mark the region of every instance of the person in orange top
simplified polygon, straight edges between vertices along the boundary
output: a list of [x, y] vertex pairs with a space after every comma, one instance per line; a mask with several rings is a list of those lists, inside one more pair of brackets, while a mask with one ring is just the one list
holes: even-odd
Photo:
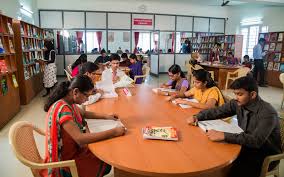
[[[218, 87], [217, 87], [215, 82], [213, 81], [209, 72], [203, 69], [198, 69], [200, 70], [193, 71], [193, 75], [194, 87], [188, 91], [183, 94], [178, 94], [171, 96], [171, 100], [175, 100], [177, 104], [186, 104], [196, 108], [203, 109], [208, 109], [223, 105], [225, 102], [223, 97]], [[183, 100], [184, 97], [187, 97], [192, 98], [198, 101], [198, 103], [189, 101]]]
[[[102, 161], [98, 158], [88, 149], [87, 145], [94, 142], [123, 135], [126, 130], [124, 127], [118, 127], [105, 131], [97, 133], [90, 133], [85, 118], [90, 119], [106, 119], [117, 120], [117, 117], [112, 115], [102, 115], [87, 111], [83, 111], [78, 108], [76, 104], [81, 104], [87, 101], [88, 97], [93, 94], [94, 86], [90, 78], [85, 75], [79, 75], [70, 81], [66, 81], [59, 84], [51, 94], [46, 103], [43, 109], [47, 112], [46, 121], [46, 155], [45, 162], [56, 162], [68, 160], [75, 160], [79, 176], [82, 177], [101, 177], [109, 173], [111, 169], [111, 166]], [[63, 168], [57, 168], [55, 169], [50, 169], [41, 171], [41, 176], [56, 177], [60, 177], [71, 176], [69, 169]]]

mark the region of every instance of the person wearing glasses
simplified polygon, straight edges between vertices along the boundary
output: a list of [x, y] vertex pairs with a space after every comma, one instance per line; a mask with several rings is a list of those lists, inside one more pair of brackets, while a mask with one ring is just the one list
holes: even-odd
[[117, 54], [112, 54], [110, 57], [110, 63], [111, 67], [110, 68], [103, 71], [102, 74], [102, 81], [112, 81], [113, 83], [114, 84], [118, 82], [119, 81], [121, 80], [119, 79], [125, 75], [125, 73], [119, 69], [120, 61], [120, 56]]
[[[85, 75], [89, 77], [93, 82], [94, 86], [95, 85], [97, 74], [96, 72], [99, 70], [99, 66], [92, 62], [87, 62], [83, 64], [82, 65], [79, 71], [80, 76], [81, 75]], [[84, 103], [83, 104], [83, 105], [87, 105], [92, 104], [98, 101], [102, 96], [104, 92], [100, 89], [95, 89], [95, 90], [93, 95], [89, 96], [88, 100]]]
[[[123, 126], [119, 126], [109, 130], [97, 133], [90, 133], [85, 119], [101, 119], [118, 120], [117, 116], [111, 115], [105, 115], [87, 111], [84, 111], [78, 108], [76, 104], [81, 104], [87, 101], [88, 97], [93, 94], [94, 85], [89, 77], [85, 75], [79, 75], [70, 81], [61, 82], [50, 95], [43, 109], [47, 112], [46, 121], [46, 155], [45, 162], [56, 162], [68, 160], [75, 160], [79, 176], [82, 177], [99, 176], [103, 176], [110, 172], [111, 166], [107, 164], [95, 156], [88, 148], [88, 144], [107, 139], [123, 135], [126, 130]], [[41, 170], [42, 176], [61, 176], [72, 176], [67, 168], [59, 168], [55, 169]]]
[[189, 86], [189, 83], [185, 76], [185, 75], [182, 71], [179, 65], [173, 64], [168, 70], [168, 74], [170, 79], [168, 82], [161, 85], [161, 88], [175, 89], [175, 92], [160, 91], [159, 89], [158, 93], [161, 95], [166, 95], [166, 96], [174, 94], [179, 94], [181, 95], [188, 90]]
[[[171, 100], [175, 100], [177, 104], [185, 104], [196, 108], [203, 109], [208, 109], [223, 105], [225, 102], [221, 92], [211, 77], [210, 73], [204, 69], [201, 69], [193, 71], [193, 79], [194, 87], [190, 89], [190, 90], [183, 93], [177, 93], [171, 96]], [[185, 97], [190, 98], [192, 98], [198, 101], [198, 103], [184, 100]]]

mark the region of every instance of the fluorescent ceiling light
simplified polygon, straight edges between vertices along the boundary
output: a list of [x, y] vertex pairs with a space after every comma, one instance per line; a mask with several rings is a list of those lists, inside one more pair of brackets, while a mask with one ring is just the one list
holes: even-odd
[[256, 17], [254, 18], [250, 18], [244, 19], [239, 23], [242, 23], [240, 24], [244, 26], [245, 25], [249, 25], [262, 24], [262, 17]]

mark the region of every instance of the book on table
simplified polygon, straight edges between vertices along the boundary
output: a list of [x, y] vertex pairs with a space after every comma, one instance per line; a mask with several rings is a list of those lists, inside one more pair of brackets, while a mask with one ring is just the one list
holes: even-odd
[[[192, 108], [192, 106], [185, 104], [178, 104], [181, 108], [185, 109], [190, 108]], [[199, 103], [198, 100], [194, 99], [184, 98], [183, 100], [195, 103]], [[172, 103], [177, 105], [176, 100], [173, 100]]]
[[236, 133], [238, 134], [243, 132], [243, 131], [238, 125], [230, 123], [228, 123], [220, 119], [216, 119], [218, 120], [210, 120], [202, 121], [198, 121], [198, 125], [203, 131], [214, 130], [223, 132], [232, 133]]
[[176, 90], [177, 89], [163, 88], [153, 88], [152, 91], [156, 93], [158, 93], [158, 91], [167, 92], [175, 92]]
[[87, 123], [88, 126], [91, 133], [96, 133], [105, 131], [110, 130], [117, 127], [125, 127], [122, 122], [118, 119], [119, 120], [114, 120], [98, 119], [86, 119]]
[[177, 129], [173, 127], [169, 126], [170, 127], [163, 127], [151, 126], [147, 126], [143, 128], [142, 127], [142, 132], [144, 140], [145, 139], [149, 139], [166, 140], [170, 140], [177, 141], [178, 139]]

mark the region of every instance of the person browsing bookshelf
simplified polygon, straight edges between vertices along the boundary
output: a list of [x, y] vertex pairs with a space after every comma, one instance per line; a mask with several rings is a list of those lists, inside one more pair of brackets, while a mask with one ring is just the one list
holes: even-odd
[[258, 83], [260, 87], [267, 87], [266, 83], [265, 85], [264, 77], [265, 73], [263, 57], [266, 55], [266, 52], [263, 52], [263, 47], [265, 44], [266, 40], [264, 38], [260, 38], [257, 45], [254, 46], [253, 51], [254, 65], [253, 76], [256, 81], [258, 81], [258, 75], [260, 76], [259, 81]]
[[[220, 90], [219, 89], [216, 84], [211, 77], [211, 74], [207, 71], [203, 69], [201, 69], [193, 71], [193, 78], [194, 87], [190, 89], [190, 90], [183, 93], [178, 93], [171, 96], [170, 100], [175, 100], [177, 104], [185, 104], [191, 106], [195, 108], [204, 109], [208, 109], [223, 105], [224, 103], [225, 102]], [[192, 98], [198, 101], [198, 103], [181, 99], [184, 98]]]
[[102, 72], [102, 81], [112, 81], [114, 85], [116, 83], [120, 80], [121, 76], [122, 78], [125, 74], [125, 73], [119, 69], [120, 60], [120, 56], [117, 54], [112, 54], [110, 57], [111, 62], [110, 63], [111, 67], [107, 69]]
[[[112, 167], [98, 158], [89, 150], [87, 145], [91, 143], [123, 135], [127, 129], [121, 126], [105, 131], [97, 133], [90, 133], [88, 126], [85, 119], [102, 119], [117, 120], [118, 118], [113, 115], [105, 115], [87, 111], [83, 111], [75, 105], [84, 103], [93, 92], [94, 86], [90, 78], [85, 75], [79, 75], [70, 81], [61, 82], [50, 95], [43, 109], [47, 112], [46, 119], [46, 143], [46, 155], [45, 162], [56, 162], [68, 160], [75, 160], [79, 176], [82, 177], [90, 177], [103, 176], [109, 173]], [[70, 176], [69, 170], [65, 168], [50, 169], [42, 171], [42, 176]]]
[[[91, 62], [87, 62], [81, 65], [79, 72], [80, 75], [85, 75], [89, 77], [93, 82], [94, 86], [97, 74], [96, 76], [96, 71], [100, 70], [99, 69], [99, 68], [95, 63]], [[98, 101], [102, 96], [104, 92], [100, 89], [94, 89], [94, 94], [89, 96], [87, 101], [83, 103], [83, 105], [87, 105], [92, 104]]]
[[185, 75], [182, 71], [179, 65], [173, 64], [168, 70], [168, 75], [170, 79], [168, 82], [161, 85], [161, 88], [175, 89], [175, 92], [170, 92], [158, 90], [158, 94], [162, 95], [166, 95], [166, 96], [174, 94], [182, 94], [187, 91], [189, 87], [189, 83], [185, 76]]
[[[276, 111], [272, 106], [272, 105], [262, 100], [258, 94], [258, 87], [256, 81], [251, 77], [246, 76], [238, 79], [233, 82], [230, 87], [233, 91], [236, 97], [236, 98], [220, 107], [210, 109], [202, 111], [199, 114], [192, 116], [187, 119], [187, 123], [191, 125], [203, 120], [213, 120], [236, 115], [238, 120], [238, 125], [244, 132], [238, 134], [234, 133], [229, 133], [212, 130], [207, 131], [208, 138], [213, 141], [224, 141], [228, 143], [243, 145], [242, 146], [240, 154], [234, 162], [230, 172], [230, 177], [239, 177], [244, 176], [255, 177], [259, 177], [264, 159], [267, 156], [281, 153], [281, 144], [279, 118]], [[274, 168], [280, 161], [270, 163], [269, 171]]]

